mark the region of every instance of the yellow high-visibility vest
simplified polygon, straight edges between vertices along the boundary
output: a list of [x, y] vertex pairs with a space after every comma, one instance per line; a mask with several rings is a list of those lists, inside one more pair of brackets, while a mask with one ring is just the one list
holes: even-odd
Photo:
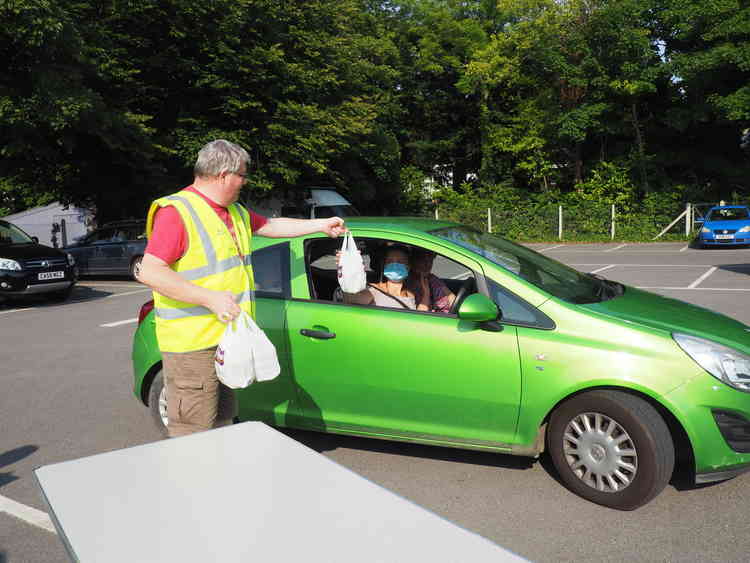
[[[151, 236], [155, 212], [162, 207], [172, 206], [179, 212], [187, 232], [187, 249], [185, 255], [171, 265], [172, 269], [189, 282], [211, 290], [232, 291], [240, 307], [254, 318], [254, 281], [251, 263], [251, 223], [248, 211], [236, 202], [228, 207], [239, 246], [239, 252], [227, 226], [205, 200], [198, 194], [184, 190], [155, 200], [152, 204], [148, 214], [146, 229], [147, 237]], [[200, 350], [216, 346], [220, 340], [226, 325], [218, 320], [217, 316], [205, 307], [173, 299], [153, 291], [158, 347], [163, 352], [186, 352]]]

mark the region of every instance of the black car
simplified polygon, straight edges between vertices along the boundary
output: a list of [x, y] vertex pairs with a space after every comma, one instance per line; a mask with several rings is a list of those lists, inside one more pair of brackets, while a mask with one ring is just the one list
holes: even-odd
[[47, 294], [58, 299], [65, 299], [70, 295], [77, 280], [74, 257], [60, 250], [39, 244], [37, 237], [31, 237], [18, 227], [8, 222], [0, 220], [0, 300], [37, 294]]
[[147, 242], [145, 234], [145, 221], [132, 220], [109, 223], [93, 231], [75, 243], [62, 249], [74, 256], [80, 275], [128, 275], [135, 279], [137, 275]]

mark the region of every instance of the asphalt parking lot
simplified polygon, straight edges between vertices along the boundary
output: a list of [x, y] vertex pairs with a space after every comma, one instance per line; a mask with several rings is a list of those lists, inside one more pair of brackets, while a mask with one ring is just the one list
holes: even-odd
[[[619, 512], [588, 503], [557, 483], [551, 463], [495, 454], [292, 431], [287, 434], [337, 462], [452, 521], [534, 561], [747, 561], [750, 544], [747, 525], [750, 475], [707, 486], [691, 486], [679, 474], [658, 498], [635, 512]], [[146, 409], [135, 400], [131, 391], [130, 345], [139, 306], [150, 297], [148, 291], [134, 281], [97, 279], [82, 281], [68, 303], [0, 304], [0, 551], [0, 562], [67, 562], [63, 547], [53, 532], [32, 473], [35, 467], [159, 440]], [[697, 250], [678, 243], [652, 244], [537, 244], [529, 246], [576, 268], [715, 310], [750, 324], [750, 248]], [[442, 560], [425, 546], [425, 559]], [[326, 561], [325, 554], [311, 554], [311, 560]]]

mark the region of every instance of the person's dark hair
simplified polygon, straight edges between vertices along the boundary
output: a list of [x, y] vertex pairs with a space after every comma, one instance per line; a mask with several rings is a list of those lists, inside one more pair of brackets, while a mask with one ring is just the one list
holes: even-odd
[[435, 257], [436, 253], [431, 250], [419, 247], [414, 247], [411, 253], [411, 258], [416, 260], [427, 257]]

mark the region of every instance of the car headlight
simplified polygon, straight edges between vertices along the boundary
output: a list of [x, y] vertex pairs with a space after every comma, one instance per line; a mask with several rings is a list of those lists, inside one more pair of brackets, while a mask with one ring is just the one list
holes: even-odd
[[67, 261], [69, 266], [71, 266], [75, 265], [75, 259], [73, 255], [69, 253], [66, 253]]
[[705, 227], [704, 226], [701, 230], [702, 233], [710, 233], [711, 231], [711, 230]]
[[738, 230], [738, 232], [750, 232], [750, 225], [746, 225]]
[[673, 337], [677, 344], [697, 363], [710, 374], [733, 388], [750, 393], [750, 356], [712, 341], [697, 337], [679, 333], [673, 333]]
[[0, 270], [10, 270], [17, 271], [21, 270], [21, 266], [19, 262], [10, 259], [0, 258]]

